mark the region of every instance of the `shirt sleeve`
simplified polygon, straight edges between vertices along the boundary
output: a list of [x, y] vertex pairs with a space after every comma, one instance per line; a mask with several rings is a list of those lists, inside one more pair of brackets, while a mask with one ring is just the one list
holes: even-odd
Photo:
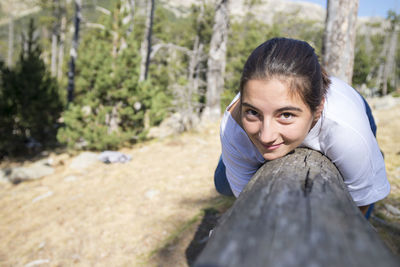
[[355, 202], [358, 206], [362, 206], [371, 204], [386, 197], [390, 191], [390, 186], [386, 176], [385, 166], [384, 161], [376, 140], [372, 133], [365, 131], [361, 133], [355, 129], [348, 125], [344, 127], [336, 124], [331, 128], [327, 137], [324, 143], [327, 144], [323, 149], [326, 156], [335, 164], [342, 175], [349, 192]]
[[226, 140], [222, 142], [222, 159], [225, 165], [226, 169], [226, 174], [227, 178], [233, 193], [237, 198], [242, 191], [261, 165], [255, 162], [252, 162], [241, 154], [229, 141]]
[[222, 150], [222, 159], [226, 169], [226, 176], [233, 193], [237, 197], [251, 179], [258, 169], [265, 161], [263, 157], [252, 143], [245, 132], [230, 115], [228, 111], [226, 111], [221, 122], [220, 134]]

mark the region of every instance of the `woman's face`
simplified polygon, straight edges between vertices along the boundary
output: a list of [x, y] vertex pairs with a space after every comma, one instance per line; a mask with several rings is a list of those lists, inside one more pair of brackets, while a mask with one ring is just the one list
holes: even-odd
[[274, 78], [269, 80], [249, 80], [246, 84], [243, 91], [241, 107], [241, 120], [243, 128], [253, 143], [266, 160], [272, 160], [283, 156], [290, 152], [300, 145], [307, 135], [313, 124], [314, 117], [310, 109], [298, 95], [290, 95], [288, 85]]

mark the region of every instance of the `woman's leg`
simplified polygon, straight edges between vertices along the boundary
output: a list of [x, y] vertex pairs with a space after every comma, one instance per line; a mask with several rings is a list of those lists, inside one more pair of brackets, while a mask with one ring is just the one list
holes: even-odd
[[365, 215], [365, 219], [366, 217], [367, 221], [370, 217], [374, 207], [374, 203], [373, 203], [371, 204], [370, 204], [368, 209]]
[[371, 129], [375, 137], [376, 137], [377, 127], [370, 107], [366, 100], [361, 95], [363, 102], [364, 100], [365, 105], [366, 113], [368, 117]]
[[[363, 100], [365, 105], [366, 113], [368, 117], [371, 129], [375, 137], [376, 137], [377, 127], [370, 107], [366, 100], [365, 100], [363, 96], [361, 96], [362, 100]], [[368, 220], [371, 215], [372, 212], [374, 207], [374, 203], [370, 204], [366, 213], [365, 214], [365, 218]]]
[[218, 192], [223, 195], [228, 196], [234, 196], [226, 176], [226, 168], [222, 160], [222, 156], [221, 156], [218, 163], [217, 167], [215, 171], [214, 178], [215, 187], [217, 191]]

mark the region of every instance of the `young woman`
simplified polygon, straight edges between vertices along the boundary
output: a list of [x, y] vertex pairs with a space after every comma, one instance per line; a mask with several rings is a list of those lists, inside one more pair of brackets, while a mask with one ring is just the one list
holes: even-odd
[[220, 133], [222, 148], [222, 156], [216, 170], [214, 179], [216, 188], [221, 194], [238, 196], [261, 165], [266, 161], [282, 157], [297, 147], [307, 147], [322, 152], [335, 164], [341, 173], [351, 196], [364, 214], [373, 207], [373, 203], [389, 195], [390, 186], [386, 176], [384, 161], [375, 137], [376, 128], [370, 108], [363, 98], [351, 87], [337, 78], [329, 77], [321, 67], [313, 48], [305, 42], [286, 38], [274, 38], [263, 43], [252, 52], [244, 66], [240, 84], [240, 91], [226, 110], [221, 123]]

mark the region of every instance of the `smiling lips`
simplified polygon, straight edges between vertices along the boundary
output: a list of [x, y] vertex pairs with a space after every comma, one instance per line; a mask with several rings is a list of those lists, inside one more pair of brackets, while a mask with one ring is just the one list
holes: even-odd
[[266, 145], [262, 144], [265, 149], [268, 150], [274, 150], [280, 147], [283, 143], [283, 142], [278, 144], [272, 145]]

